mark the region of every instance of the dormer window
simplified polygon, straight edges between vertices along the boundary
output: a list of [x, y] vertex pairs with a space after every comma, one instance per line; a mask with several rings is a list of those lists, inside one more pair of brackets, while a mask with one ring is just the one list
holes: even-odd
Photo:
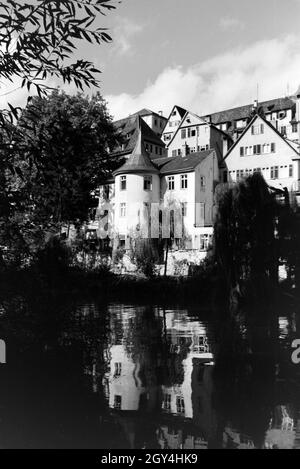
[[144, 190], [147, 191], [152, 191], [152, 176], [144, 176]]
[[126, 191], [127, 187], [127, 177], [125, 176], [121, 176], [120, 183], [120, 190], [122, 191]]

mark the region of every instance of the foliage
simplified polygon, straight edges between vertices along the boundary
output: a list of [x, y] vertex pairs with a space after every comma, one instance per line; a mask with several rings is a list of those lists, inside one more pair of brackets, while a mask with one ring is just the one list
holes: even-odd
[[47, 88], [43, 81], [54, 77], [61, 78], [68, 83], [74, 82], [76, 86], [82, 89], [83, 85], [89, 86], [98, 84], [95, 75], [100, 72], [88, 61], [80, 59], [75, 62], [70, 63], [79, 41], [83, 40], [92, 43], [110, 42], [111, 38], [105, 28], [95, 28], [94, 24], [98, 13], [103, 14], [107, 11], [115, 8], [112, 0], [33, 0], [25, 2], [18, 0], [7, 0], [0, 3], [0, 77], [13, 82], [17, 78], [21, 80], [21, 87], [27, 87], [29, 92], [33, 86], [39, 95], [43, 94]]
[[270, 193], [267, 185], [260, 173], [256, 173], [233, 187], [226, 187], [217, 194], [218, 213], [215, 225], [215, 253], [217, 262], [229, 289], [235, 287], [239, 289], [242, 281], [263, 277], [276, 279], [276, 249], [275, 234], [276, 204], [273, 197]]
[[131, 259], [136, 265], [139, 271], [143, 273], [146, 277], [151, 278], [155, 276], [156, 263], [158, 262], [158, 252], [154, 245], [153, 240], [149, 239], [136, 239], [132, 241], [131, 252]]
[[11, 235], [12, 227], [16, 232], [16, 236], [30, 253], [38, 240], [46, 240], [42, 233], [58, 233], [63, 225], [79, 225], [88, 220], [90, 210], [98, 202], [91, 195], [120, 162], [109, 153], [117, 143], [118, 139], [104, 102], [99, 93], [90, 99], [82, 95], [70, 96], [62, 92], [55, 91], [47, 98], [34, 98], [33, 102], [25, 109], [14, 130], [14, 137], [19, 150], [11, 155], [10, 161], [11, 171], [6, 170], [1, 174], [0, 237], [4, 237], [0, 244], [14, 243]]

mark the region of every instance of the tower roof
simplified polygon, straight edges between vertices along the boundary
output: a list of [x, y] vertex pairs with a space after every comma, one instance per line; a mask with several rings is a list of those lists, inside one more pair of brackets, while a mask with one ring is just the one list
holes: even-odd
[[138, 135], [135, 147], [132, 153], [128, 159], [122, 167], [115, 171], [113, 175], [116, 176], [122, 174], [135, 174], [142, 173], [159, 174], [159, 171], [154, 165], [151, 161], [150, 157], [145, 147], [144, 142], [142, 131], [142, 126], [141, 119], [139, 116], [139, 126]]

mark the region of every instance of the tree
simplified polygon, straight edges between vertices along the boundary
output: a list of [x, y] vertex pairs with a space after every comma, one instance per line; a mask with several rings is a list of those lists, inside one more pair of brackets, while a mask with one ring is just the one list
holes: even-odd
[[215, 225], [215, 250], [216, 258], [229, 292], [234, 289], [239, 292], [242, 283], [251, 280], [259, 284], [262, 278], [267, 278], [275, 280], [278, 266], [276, 255], [275, 226], [277, 210], [275, 202], [263, 177], [258, 172], [241, 182], [231, 187], [226, 186], [217, 194], [218, 213]]
[[[80, 225], [88, 219], [89, 211], [94, 202], [92, 194], [120, 163], [119, 159], [113, 156], [110, 152], [119, 141], [104, 101], [99, 93], [91, 98], [82, 95], [70, 96], [63, 92], [55, 91], [47, 98], [35, 97], [24, 111], [14, 131], [14, 137], [18, 151], [13, 155], [14, 171], [6, 171], [2, 177], [0, 219], [3, 223], [2, 235], [15, 246], [16, 236], [27, 250], [32, 251], [32, 247], [41, 245], [45, 239], [45, 232], [57, 233], [64, 224]], [[12, 237], [12, 231], [17, 235]]]
[[[85, 41], [98, 44], [111, 42], [111, 37], [104, 28], [95, 28], [94, 24], [98, 14], [103, 14], [107, 11], [114, 9], [114, 0], [30, 0], [26, 2], [18, 0], [6, 0], [0, 3], [0, 78], [5, 82], [18, 83], [18, 87], [13, 92], [20, 88], [26, 87], [28, 91], [36, 92], [40, 97], [46, 95], [50, 87], [48, 79], [62, 79], [64, 83], [75, 83], [76, 87], [82, 90], [84, 86], [98, 86], [97, 75], [101, 72], [90, 62], [83, 59], [78, 59], [72, 62], [74, 53], [77, 48], [78, 42]], [[0, 147], [1, 153], [8, 150], [15, 144], [10, 131], [10, 125], [17, 119], [21, 109], [8, 104], [8, 108], [0, 112], [0, 126], [5, 137], [2, 141]]]
[[49, 78], [57, 77], [68, 83], [74, 82], [81, 90], [83, 85], [99, 85], [94, 75], [100, 72], [90, 62], [80, 59], [72, 63], [67, 62], [72, 59], [78, 41], [83, 40], [93, 43], [110, 42], [111, 38], [104, 28], [92, 28], [98, 13], [104, 14], [106, 10], [111, 10], [115, 8], [112, 0], [31, 0], [26, 2], [15, 0], [7, 0], [0, 3], [0, 76], [12, 82], [17, 76], [21, 81], [21, 87], [27, 87], [28, 91], [34, 86], [39, 96], [48, 88], [43, 82]]

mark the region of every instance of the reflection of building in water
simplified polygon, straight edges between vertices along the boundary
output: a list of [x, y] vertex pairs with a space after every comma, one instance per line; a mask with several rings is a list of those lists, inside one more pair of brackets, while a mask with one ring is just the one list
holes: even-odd
[[126, 336], [133, 319], [138, 312], [133, 308], [119, 308], [116, 312], [112, 307], [111, 316], [111, 325], [110, 346], [106, 354], [106, 359], [109, 363], [108, 372], [105, 377], [104, 383], [110, 408], [125, 411], [135, 411], [139, 410], [141, 398], [147, 391], [144, 387], [140, 378], [140, 364], [134, 362], [126, 349]]
[[293, 416], [291, 410], [286, 406], [281, 405], [276, 407], [273, 417], [270, 423], [270, 427], [266, 434], [265, 441], [265, 448], [270, 449], [276, 448], [277, 449], [294, 449], [296, 442], [296, 434], [295, 427], [296, 423], [292, 416]]
[[[213, 386], [212, 375], [214, 362], [208, 337], [206, 325], [188, 317], [186, 311], [175, 312], [164, 312], [158, 309], [148, 314], [154, 314], [161, 329], [157, 328], [157, 333], [161, 332], [161, 336], [157, 341], [164, 340], [165, 358], [164, 367], [168, 371], [162, 381], [157, 377], [155, 386], [152, 380], [146, 379], [143, 371], [149, 352], [144, 341], [142, 349], [138, 353], [132, 354], [131, 350], [136, 349], [136, 345], [129, 342], [135, 340], [135, 336], [132, 332], [138, 314], [145, 314], [145, 311], [138, 311], [128, 308], [117, 314], [111, 314], [111, 339], [107, 357], [109, 365], [105, 381], [108, 397], [109, 407], [118, 411], [136, 411], [149, 410], [155, 408], [160, 409], [160, 414], [153, 414], [155, 420], [156, 436], [161, 448], [180, 449], [178, 448], [195, 449], [207, 448], [209, 440], [216, 431], [216, 416], [213, 407]], [[152, 414], [147, 413], [147, 420], [152, 420]], [[160, 353], [157, 348], [156, 355]], [[156, 405], [152, 405], [155, 399]]]
[[[210, 348], [205, 325], [197, 321], [187, 321], [183, 315], [179, 313], [168, 313], [166, 323], [167, 335], [171, 348], [179, 354], [183, 347], [187, 347], [187, 357], [183, 360], [184, 378], [182, 383], [162, 387], [163, 395], [163, 401], [162, 406], [163, 412], [187, 419], [193, 420], [201, 434], [205, 436], [206, 441], [210, 438], [211, 434], [215, 429], [216, 419], [212, 404], [213, 388], [212, 378], [213, 364], [213, 355]], [[181, 435], [176, 433], [175, 441], [172, 432], [168, 435], [166, 428], [162, 429], [165, 438], [168, 442], [168, 447], [173, 448], [181, 448], [183, 443], [185, 448], [191, 447], [195, 449], [207, 446], [207, 443], [201, 437], [188, 437], [184, 442]]]
[[140, 368], [139, 363], [135, 364], [131, 358], [127, 354], [124, 345], [113, 345], [110, 350], [111, 361], [110, 364], [109, 389], [109, 406], [118, 410], [129, 411], [135, 411], [139, 410], [141, 396], [146, 393], [146, 389], [142, 385], [139, 375]]

